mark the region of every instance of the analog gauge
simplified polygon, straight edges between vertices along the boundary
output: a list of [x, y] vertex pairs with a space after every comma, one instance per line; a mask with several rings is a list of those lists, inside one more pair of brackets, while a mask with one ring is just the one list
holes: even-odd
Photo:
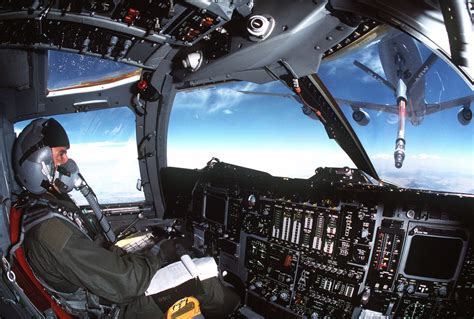
[[255, 207], [256, 203], [256, 196], [252, 194], [250, 195], [249, 196], [247, 200], [249, 208], [251, 208]]
[[358, 264], [363, 265], [367, 264], [369, 257], [370, 251], [369, 247], [361, 245], [356, 244], [353, 248], [352, 255], [352, 261]]

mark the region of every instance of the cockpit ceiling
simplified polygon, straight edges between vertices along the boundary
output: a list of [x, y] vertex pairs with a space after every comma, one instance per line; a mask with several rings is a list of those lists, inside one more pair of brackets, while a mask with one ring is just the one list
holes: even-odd
[[[299, 2], [297, 6], [291, 1], [276, 2], [267, 0], [251, 1], [221, 1], [214, 3], [207, 1], [119, 1], [91, 1], [74, 2], [68, 1], [28, 1], [0, 4], [0, 48], [25, 48], [62, 50], [109, 59], [134, 65], [150, 70], [158, 69], [162, 72], [171, 74], [186, 87], [236, 79], [263, 83], [273, 80], [286, 72], [278, 61], [285, 60], [292, 66], [298, 76], [308, 75], [316, 71], [322, 58], [344, 49], [382, 22], [394, 24], [434, 47], [449, 58], [449, 47], [441, 13], [430, 7], [428, 11], [406, 0], [400, 5], [380, 5], [372, 4], [368, 5], [352, 1], [311, 1]], [[14, 82], [1, 85], [21, 87], [25, 82], [27, 73], [23, 65], [15, 77], [6, 81]], [[468, 78], [472, 85], [473, 78], [466, 69], [459, 67], [458, 72]], [[413, 23], [413, 14], [418, 14], [420, 19]], [[430, 32], [428, 27], [433, 27], [436, 33]], [[374, 17], [377, 22], [362, 16]]]
[[8, 74], [8, 76], [4, 76], [0, 77], [0, 89], [13, 89], [17, 90], [28, 89], [30, 86], [31, 81], [30, 78], [30, 67], [28, 55], [27, 51], [13, 50], [7, 49], [9, 50], [0, 50], [0, 74]]

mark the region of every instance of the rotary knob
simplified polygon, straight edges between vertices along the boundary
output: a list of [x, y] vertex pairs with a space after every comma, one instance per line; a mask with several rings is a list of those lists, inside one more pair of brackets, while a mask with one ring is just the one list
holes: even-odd
[[370, 289], [365, 289], [363, 293], [361, 298], [361, 302], [363, 305], [367, 305], [369, 301], [370, 297]]
[[415, 286], [412, 284], [411, 284], [407, 286], [406, 291], [408, 294], [413, 294], [415, 291]]
[[397, 292], [403, 293], [401, 292], [403, 292], [405, 287], [404, 288], [404, 284], [399, 284], [397, 287]]
[[443, 286], [439, 288], [438, 291], [438, 295], [441, 297], [446, 297], [447, 295], [447, 288], [444, 286]]
[[289, 296], [287, 292], [281, 292], [280, 294], [280, 298], [285, 301], [288, 301], [289, 300]]
[[365, 228], [364, 227], [361, 231], [361, 238], [363, 239], [367, 238], [369, 234], [369, 230]]

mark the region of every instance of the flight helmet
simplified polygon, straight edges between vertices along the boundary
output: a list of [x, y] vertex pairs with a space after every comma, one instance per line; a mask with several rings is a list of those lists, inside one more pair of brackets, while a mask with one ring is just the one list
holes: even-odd
[[51, 185], [54, 179], [55, 171], [51, 148], [62, 146], [69, 148], [69, 139], [64, 129], [59, 122], [52, 118], [48, 119], [41, 118], [33, 121], [25, 127], [16, 140], [13, 149], [13, 168], [17, 179], [20, 184], [30, 192], [34, 194], [41, 194], [46, 192]]

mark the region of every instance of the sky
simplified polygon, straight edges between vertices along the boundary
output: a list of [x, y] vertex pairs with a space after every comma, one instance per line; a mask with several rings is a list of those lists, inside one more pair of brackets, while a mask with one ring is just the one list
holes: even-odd
[[[322, 124], [304, 115], [298, 102], [293, 98], [240, 93], [239, 91], [270, 92], [287, 94], [292, 92], [280, 82], [261, 84], [242, 82], [197, 90], [179, 92], [176, 97], [170, 119], [168, 137], [168, 166], [202, 169], [213, 156], [222, 161], [267, 172], [273, 175], [295, 178], [309, 178], [318, 167], [356, 167], [334, 140], [329, 140]], [[406, 157], [402, 169], [394, 168], [393, 152], [397, 135], [398, 117], [384, 112], [366, 110], [372, 118], [367, 126], [360, 126], [353, 121], [350, 106], [340, 106], [354, 128], [381, 178], [401, 186], [455, 192], [474, 193], [474, 141], [472, 124], [463, 127], [457, 120], [458, 107], [425, 117], [419, 127], [407, 122], [406, 133]], [[100, 203], [125, 202], [143, 199], [143, 193], [135, 189], [139, 174], [137, 157], [134, 113], [126, 107], [57, 116], [69, 134], [71, 142], [70, 157], [75, 159], [82, 173], [98, 196]], [[391, 104], [394, 100], [394, 93], [352, 64], [355, 59], [386, 77], [378, 55], [378, 43], [369, 46], [320, 66], [318, 74], [336, 98]], [[100, 75], [131, 70], [113, 62], [103, 61], [95, 68], [93, 59], [80, 56], [76, 60], [56, 54], [55, 62], [51, 63], [50, 87], [69, 85], [78, 78], [90, 80], [94, 72]], [[439, 58], [425, 77], [426, 102], [433, 103], [472, 94], [472, 90]], [[431, 52], [419, 44], [420, 53], [424, 61]], [[27, 123], [15, 124], [15, 129], [18, 133]], [[85, 203], [80, 196], [73, 195], [79, 203]]]
[[98, 63], [98, 58], [91, 56], [76, 54], [69, 54], [62, 51], [56, 51], [50, 50], [49, 55], [48, 90], [52, 90], [74, 86], [79, 83], [83, 83], [100, 79], [105, 76], [112, 77], [139, 69], [133, 66], [109, 60], [105, 60], [101, 63]]
[[[169, 126], [168, 165], [195, 168], [211, 158], [210, 154], [224, 161], [265, 171], [278, 176], [306, 178], [312, 175], [316, 167], [355, 166], [334, 142], [328, 139], [321, 124], [304, 116], [299, 105], [294, 99], [256, 95], [240, 94], [238, 90], [262, 92], [292, 93], [278, 81], [262, 85], [247, 83], [229, 84], [223, 87], [179, 93], [176, 98]], [[425, 116], [421, 124], [416, 127], [407, 121], [405, 137], [406, 143], [406, 156], [402, 169], [395, 168], [393, 155], [398, 131], [398, 116], [379, 111], [366, 110], [371, 118], [370, 125], [361, 126], [352, 121], [352, 109], [346, 105], [340, 106], [352, 125], [381, 178], [404, 187], [408, 187], [456, 192], [474, 193], [474, 144], [472, 124], [463, 127], [457, 120], [458, 107]], [[357, 60], [385, 77], [384, 69], [380, 61], [377, 41], [367, 47], [321, 65], [317, 73], [336, 98], [340, 98], [384, 104], [395, 104], [394, 93], [353, 64]], [[426, 103], [436, 103], [474, 94], [467, 84], [442, 60], [438, 59], [426, 75], [424, 81]], [[432, 52], [417, 43], [421, 58], [424, 62]]]
[[[137, 181], [140, 177], [137, 156], [134, 112], [125, 107], [111, 109], [54, 116], [63, 126], [68, 134], [71, 146], [68, 152], [68, 156], [76, 161], [80, 171], [89, 185], [97, 195], [100, 204], [119, 202], [131, 202], [143, 200], [145, 195], [136, 189]], [[79, 192], [72, 190], [71, 194], [78, 204], [83, 205], [86, 201]], [[17, 135], [30, 121], [25, 121], [15, 124], [15, 131]]]
[[[396, 169], [393, 165], [393, 153], [398, 130], [398, 116], [378, 111], [365, 110], [371, 117], [370, 123], [366, 126], [357, 125], [351, 118], [351, 109], [347, 106], [342, 106], [343, 111], [349, 119], [381, 177], [402, 186], [459, 192], [474, 193], [474, 138], [473, 123], [463, 127], [457, 120], [458, 107], [435, 113], [425, 117], [420, 125], [414, 126], [407, 120], [405, 137], [406, 143], [406, 156], [402, 169]], [[363, 49], [321, 66], [318, 74], [335, 97], [386, 104], [394, 104], [394, 94], [387, 88], [354, 65], [352, 61], [357, 60], [387, 78], [385, 74], [379, 58], [378, 42]], [[441, 59], [437, 59], [425, 77], [425, 102], [436, 103], [474, 94], [467, 84]], [[423, 62], [432, 53], [427, 48], [417, 43]], [[340, 74], [340, 69], [344, 69], [344, 75]]]
[[318, 166], [355, 166], [348, 156], [337, 146], [336, 142], [327, 138], [326, 132], [322, 125], [303, 114], [300, 104], [291, 98], [273, 97], [244, 94], [237, 91], [279, 92], [290, 93], [279, 81], [263, 85], [249, 83], [237, 83], [205, 90], [178, 93], [171, 116], [168, 137], [168, 165], [192, 168], [202, 167], [214, 156], [222, 161], [264, 171], [277, 176], [305, 178], [312, 176]]

